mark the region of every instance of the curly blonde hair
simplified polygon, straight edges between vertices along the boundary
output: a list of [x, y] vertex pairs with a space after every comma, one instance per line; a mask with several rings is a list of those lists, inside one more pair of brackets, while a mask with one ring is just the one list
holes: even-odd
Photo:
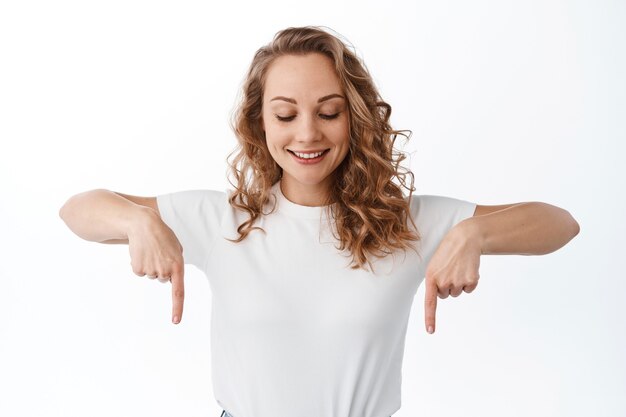
[[[239, 238], [232, 242], [241, 242], [254, 229], [266, 230], [252, 225], [263, 213], [262, 209], [270, 200], [270, 189], [282, 177], [282, 169], [273, 159], [267, 147], [261, 121], [264, 86], [268, 68], [276, 58], [285, 55], [323, 54], [331, 59], [347, 99], [350, 117], [350, 141], [348, 154], [333, 174], [334, 184], [329, 193], [326, 209], [330, 211], [331, 203], [335, 228], [333, 235], [339, 242], [338, 251], [348, 250], [352, 254], [351, 269], [363, 268], [366, 262], [372, 268], [368, 254], [382, 258], [397, 249], [414, 249], [410, 242], [421, 239], [409, 211], [414, 179], [413, 173], [399, 165], [406, 157], [403, 152], [394, 152], [394, 143], [398, 134], [410, 139], [411, 131], [392, 130], [389, 121], [392, 107], [382, 100], [364, 63], [340, 39], [317, 26], [287, 28], [277, 33], [272, 42], [260, 48], [255, 54], [242, 87], [239, 103], [232, 115], [231, 124], [238, 141], [237, 147], [227, 158], [227, 162], [234, 153], [234, 158], [227, 163], [236, 183], [229, 181], [235, 189], [229, 198], [229, 205], [248, 212], [250, 218], [238, 227]], [[401, 186], [409, 190], [408, 200], [404, 198]], [[407, 219], [415, 228], [415, 232], [409, 229]], [[410, 187], [405, 183], [408, 175], [411, 180]], [[393, 182], [394, 177], [400, 185]]]

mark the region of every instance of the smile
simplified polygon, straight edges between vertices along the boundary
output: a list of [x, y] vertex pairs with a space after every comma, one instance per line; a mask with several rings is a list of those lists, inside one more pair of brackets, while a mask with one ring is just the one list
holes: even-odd
[[330, 149], [325, 150], [320, 152], [308, 153], [304, 153], [296, 152], [288, 150], [291, 154], [294, 159], [299, 163], [304, 164], [314, 164], [321, 161], [323, 159]]

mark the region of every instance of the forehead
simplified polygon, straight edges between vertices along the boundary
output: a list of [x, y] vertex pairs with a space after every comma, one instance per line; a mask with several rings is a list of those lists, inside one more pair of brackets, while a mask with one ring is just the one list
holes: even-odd
[[341, 85], [330, 58], [317, 52], [304, 55], [287, 55], [276, 58], [269, 67], [266, 75], [264, 97], [268, 100], [277, 95], [281, 95], [295, 98], [300, 104], [300, 100], [315, 100], [324, 95], [342, 92]]

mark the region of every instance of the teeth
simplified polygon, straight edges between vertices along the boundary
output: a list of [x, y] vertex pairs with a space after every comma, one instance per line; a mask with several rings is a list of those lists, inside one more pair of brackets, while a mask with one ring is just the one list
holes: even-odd
[[313, 153], [304, 153], [292, 152], [295, 154], [299, 157], [305, 159], [309, 159], [314, 158], [319, 156], [324, 152], [322, 151], [323, 152]]

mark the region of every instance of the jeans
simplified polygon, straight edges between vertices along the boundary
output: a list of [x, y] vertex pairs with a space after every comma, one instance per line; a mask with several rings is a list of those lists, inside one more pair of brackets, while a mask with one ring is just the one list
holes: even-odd
[[[232, 415], [231, 415], [227, 412], [224, 410], [223, 410], [221, 415], [219, 416], [222, 417], [232, 417]], [[391, 417], [390, 415], [389, 417]]]

